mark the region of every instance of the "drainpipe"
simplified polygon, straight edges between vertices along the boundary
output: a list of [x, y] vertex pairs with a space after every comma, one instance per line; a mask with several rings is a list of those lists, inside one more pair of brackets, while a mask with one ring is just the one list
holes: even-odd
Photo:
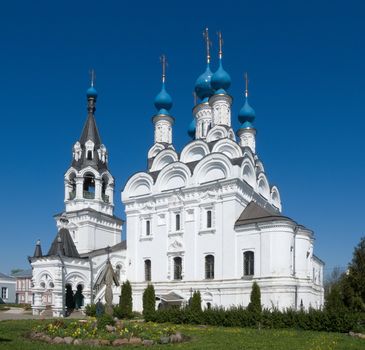
[[94, 303], [93, 286], [93, 270], [92, 259], [91, 254], [89, 258], [90, 270], [90, 293], [91, 291], [90, 299], [92, 305]]
[[62, 313], [63, 317], [66, 317], [65, 300], [65, 266], [64, 261], [61, 255], [62, 254], [58, 254], [59, 259], [60, 257], [62, 272]]
[[57, 242], [57, 254], [61, 262], [62, 276], [62, 313], [63, 317], [66, 317], [66, 313], [65, 304], [66, 300], [65, 299], [65, 265], [64, 261], [62, 257], [62, 242], [61, 237], [62, 236], [58, 235]]
[[296, 238], [299, 227], [297, 224], [294, 229], [294, 233], [293, 252], [293, 276], [296, 282], [295, 289], [295, 310], [299, 309], [298, 308], [298, 287], [296, 277]]

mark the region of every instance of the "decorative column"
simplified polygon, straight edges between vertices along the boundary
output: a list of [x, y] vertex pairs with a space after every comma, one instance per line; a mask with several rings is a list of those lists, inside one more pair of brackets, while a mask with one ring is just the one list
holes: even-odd
[[212, 96], [209, 100], [209, 104], [212, 109], [212, 121], [213, 127], [217, 125], [225, 125], [229, 127], [231, 126], [231, 111], [232, 97], [226, 94], [216, 94]]
[[102, 188], [101, 179], [94, 178], [96, 179], [94, 179], [95, 183], [95, 199], [101, 201], [102, 199]]
[[43, 289], [37, 288], [33, 288], [32, 290], [34, 297], [34, 302], [32, 305], [32, 311], [33, 315], [40, 315], [45, 309], [45, 305], [43, 305], [42, 301]]
[[77, 177], [75, 178], [76, 186], [76, 199], [83, 199], [83, 188], [84, 178], [82, 177]]

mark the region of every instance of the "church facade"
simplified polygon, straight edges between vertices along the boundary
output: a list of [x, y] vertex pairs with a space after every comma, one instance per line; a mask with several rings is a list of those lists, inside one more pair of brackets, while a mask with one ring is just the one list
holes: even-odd
[[[33, 271], [34, 314], [39, 314], [49, 305], [56, 317], [65, 313], [65, 288], [74, 293], [82, 291], [82, 306], [104, 298], [105, 286], [100, 282], [107, 266], [111, 265], [120, 283], [128, 279], [132, 285], [134, 310], [142, 311], [142, 294], [148, 283], [154, 284], [158, 306], [185, 305], [194, 291], [199, 290], [202, 296], [203, 307], [248, 305], [253, 280], [260, 284], [263, 306], [269, 308], [319, 308], [323, 306], [323, 262], [314, 255], [314, 235], [312, 231], [282, 214], [281, 200], [278, 188], [270, 184], [263, 164], [256, 152], [255, 112], [248, 102], [248, 90], [246, 85], [246, 98], [238, 116], [241, 126], [235, 133], [231, 125], [231, 110], [232, 98], [228, 93], [230, 77], [223, 67], [223, 54], [220, 39], [219, 68], [213, 75], [210, 69], [209, 43], [207, 47], [207, 69], [196, 81], [195, 90], [199, 100], [193, 110], [193, 121], [189, 128], [190, 142], [179, 152], [174, 148], [172, 130], [175, 118], [171, 115], [172, 100], [166, 89], [165, 72], [163, 67], [161, 91], [154, 100], [157, 112], [153, 117], [154, 143], [147, 154], [148, 168], [129, 177], [121, 195], [126, 217], [126, 241], [121, 240], [122, 220], [114, 215], [114, 179], [108, 169], [108, 152], [101, 140], [94, 117], [97, 94], [92, 85], [87, 92], [88, 116], [81, 137], [74, 145], [72, 164], [65, 174], [65, 211], [55, 216], [58, 232], [47, 254], [43, 254], [39, 241], [33, 257], [29, 258]], [[113, 288], [115, 304], [119, 301], [120, 287], [116, 284]]]

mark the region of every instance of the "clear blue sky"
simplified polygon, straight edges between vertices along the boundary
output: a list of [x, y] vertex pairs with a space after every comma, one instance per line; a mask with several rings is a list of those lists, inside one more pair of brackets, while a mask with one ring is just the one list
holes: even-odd
[[86, 117], [85, 92], [89, 84], [88, 71], [93, 66], [97, 74], [96, 87], [99, 93], [96, 116], [102, 139], [110, 153], [110, 168], [116, 179], [116, 215], [124, 217], [119, 191], [133, 172], [145, 169], [147, 151], [154, 141], [151, 117], [154, 113], [153, 99], [160, 89], [160, 53], [166, 53], [169, 61], [167, 85], [174, 102], [172, 112], [176, 119], [173, 133], [174, 143], [179, 151], [188, 140], [186, 129], [191, 120], [192, 93], [195, 80], [205, 68], [204, 47], [201, 33], [205, 26], [209, 26], [213, 41], [213, 68], [217, 67], [215, 31], [222, 30], [224, 38], [224, 66], [232, 78], [231, 94], [234, 98], [232, 118], [234, 129], [238, 128], [237, 114], [243, 102], [243, 73], [248, 70], [250, 78], [250, 103], [256, 109], [257, 150], [264, 163], [270, 181], [279, 187], [285, 214], [315, 231], [315, 253], [326, 262], [326, 268], [348, 265], [353, 249], [364, 233], [365, 163], [364, 150], [365, 88], [364, 1], [358, 1], [180, 1], [8, 1], [2, 3], [0, 17], [0, 112], [2, 143], [0, 181], [2, 199], [0, 203], [1, 217], [0, 272], [8, 272], [15, 267], [28, 268], [26, 257], [33, 253], [36, 239], [41, 238], [43, 250], [47, 251], [56, 233], [53, 214], [63, 211], [63, 175], [70, 164], [72, 146], [79, 136]]

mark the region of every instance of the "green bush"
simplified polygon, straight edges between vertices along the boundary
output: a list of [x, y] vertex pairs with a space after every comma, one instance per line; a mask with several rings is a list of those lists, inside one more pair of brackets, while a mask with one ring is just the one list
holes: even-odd
[[97, 318], [97, 327], [102, 330], [106, 328], [105, 327], [106, 325], [110, 325], [114, 326], [115, 322], [112, 316], [108, 314], [103, 314], [103, 315]]
[[147, 322], [149, 319], [150, 315], [154, 313], [155, 311], [155, 292], [154, 288], [152, 284], [148, 284], [148, 285], [144, 291], [143, 296], [143, 314]]
[[129, 318], [129, 319], [133, 317], [132, 308], [133, 308], [132, 303], [132, 290], [130, 282], [128, 280], [122, 284], [119, 308], [118, 307], [114, 309], [114, 313], [118, 313], [118, 318]]
[[252, 312], [257, 314], [261, 313], [262, 309], [261, 302], [261, 293], [260, 288], [256, 281], [254, 283], [253, 281], [252, 289], [250, 297], [250, 302], [248, 305], [247, 309]]
[[365, 314], [351, 313], [347, 311], [341, 312], [333, 312], [311, 309], [307, 312], [288, 309], [284, 311], [274, 310], [263, 310], [260, 314], [251, 311], [242, 307], [235, 307], [228, 309], [220, 308], [206, 309], [199, 312], [191, 310], [191, 306], [183, 309], [172, 309], [158, 310], [150, 316], [150, 321], [161, 323], [188, 324], [202, 324], [215, 326], [236, 327], [249, 327], [254, 328], [258, 327], [269, 329], [274, 329], [291, 328], [316, 331], [337, 332], [346, 333], [352, 330], [359, 329], [365, 322]]
[[94, 304], [87, 304], [85, 308], [85, 312], [87, 316], [95, 317], [96, 315], [96, 305]]
[[201, 295], [199, 291], [194, 291], [193, 295], [191, 299], [190, 308], [192, 312], [200, 312], [202, 311], [201, 304]]

